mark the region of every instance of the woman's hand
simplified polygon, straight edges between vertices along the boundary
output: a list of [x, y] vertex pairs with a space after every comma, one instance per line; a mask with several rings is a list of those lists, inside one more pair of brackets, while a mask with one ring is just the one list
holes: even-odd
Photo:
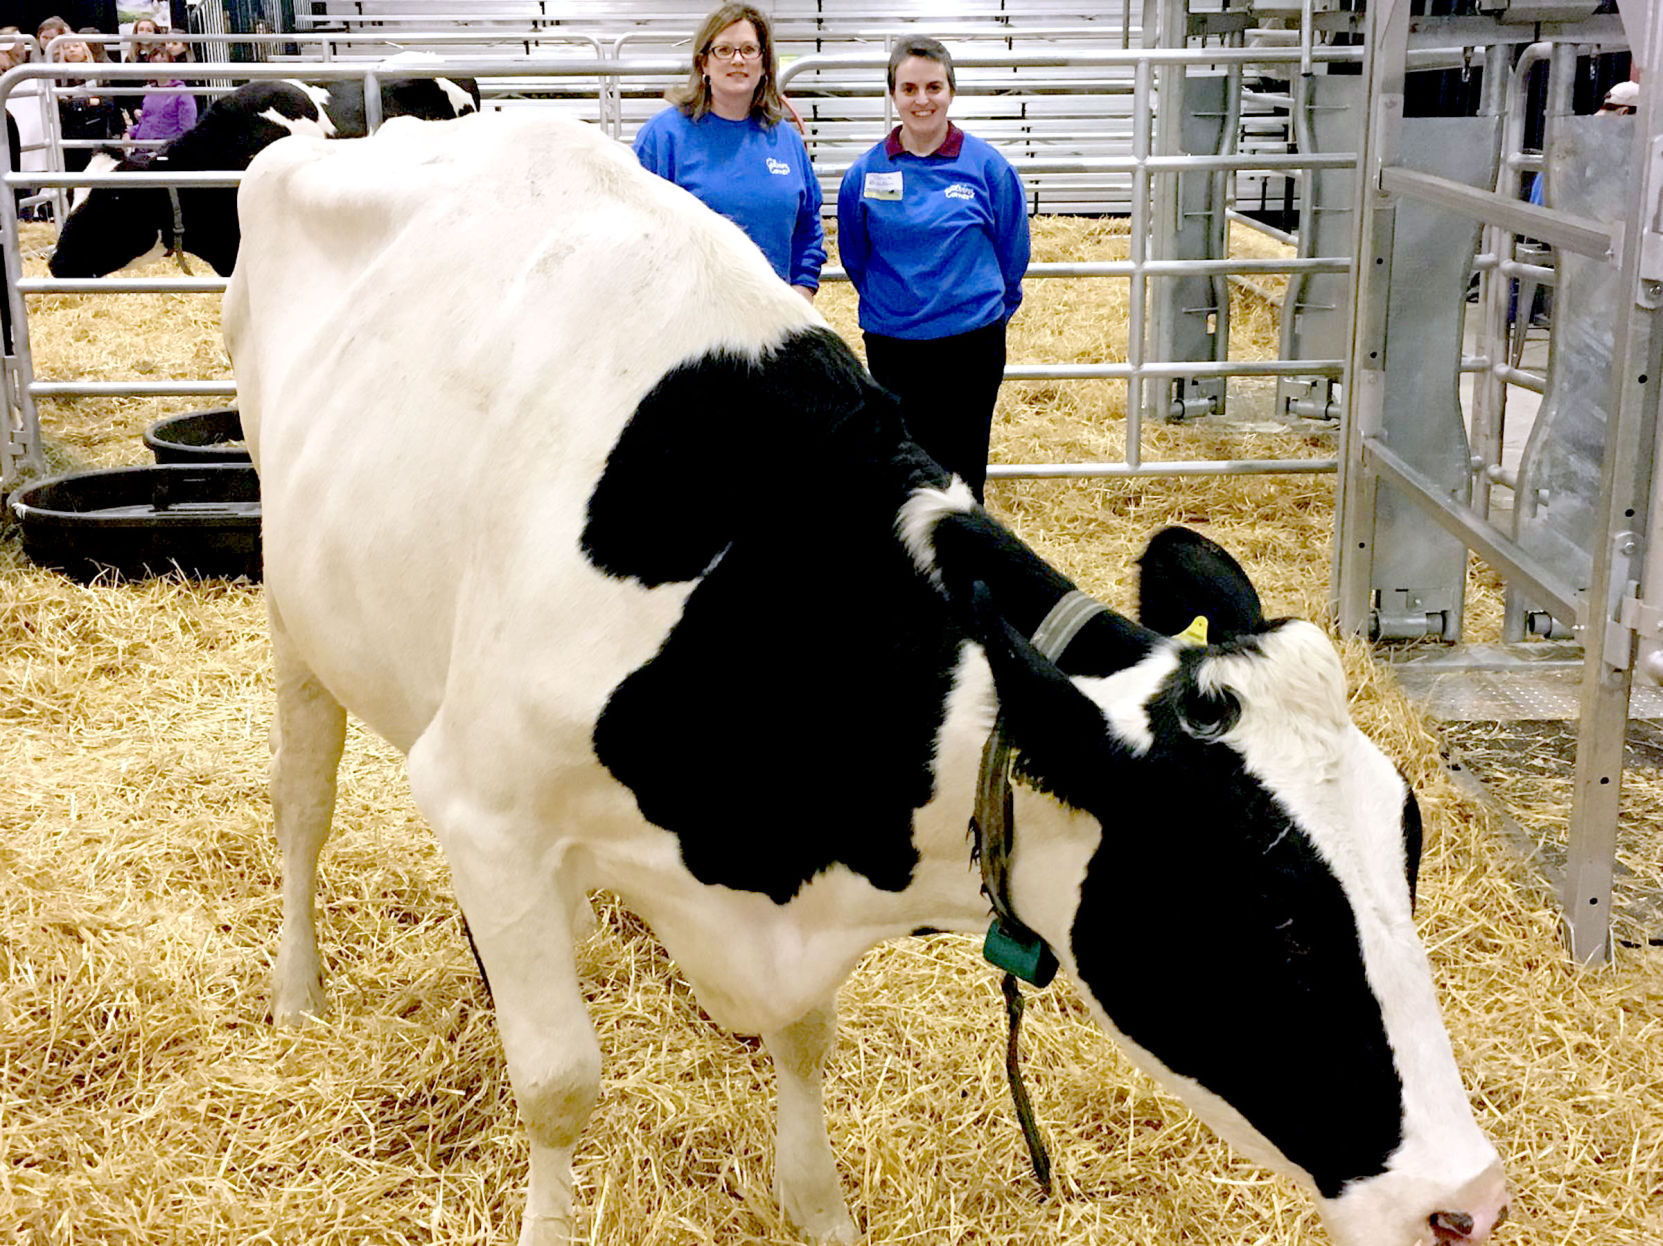
[[817, 291], [816, 289], [800, 285], [793, 285], [791, 288], [801, 295], [808, 303], [813, 304]]

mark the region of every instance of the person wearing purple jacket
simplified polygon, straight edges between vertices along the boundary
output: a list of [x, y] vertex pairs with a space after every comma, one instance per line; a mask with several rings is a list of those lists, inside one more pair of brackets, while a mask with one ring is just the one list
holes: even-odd
[[[193, 128], [197, 120], [197, 104], [195, 96], [188, 90], [182, 89], [145, 95], [137, 119], [127, 134], [130, 139], [173, 141]], [[182, 44], [165, 44], [155, 50], [150, 63], [179, 61], [187, 56]], [[183, 84], [178, 78], [159, 80], [155, 85], [182, 88]]]

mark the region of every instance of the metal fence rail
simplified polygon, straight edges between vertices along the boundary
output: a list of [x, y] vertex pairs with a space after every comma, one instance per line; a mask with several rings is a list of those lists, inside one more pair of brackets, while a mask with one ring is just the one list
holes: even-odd
[[[1140, 445], [1145, 382], [1174, 377], [1340, 376], [1343, 361], [1166, 360], [1147, 356], [1144, 320], [1150, 282], [1163, 278], [1347, 271], [1346, 257], [1191, 261], [1150, 259], [1150, 196], [1157, 179], [1195, 172], [1286, 171], [1349, 167], [1350, 154], [1293, 155], [1275, 151], [1206, 156], [1158, 155], [1153, 147], [1155, 65], [1289, 64], [1301, 59], [1299, 48], [976, 53], [955, 58], [964, 68], [1062, 66], [1122, 69], [1132, 73], [1133, 151], [1128, 155], [1022, 158], [1017, 166], [1021, 172], [1129, 176], [1134, 184], [1129, 260], [1092, 263], [1034, 264], [1027, 275], [1043, 279], [1122, 279], [1131, 282], [1127, 362], [1094, 364], [1010, 364], [1005, 375], [1011, 382], [1115, 380], [1127, 382], [1126, 453], [1122, 462], [995, 465], [994, 477], [1079, 477], [1332, 472], [1336, 461], [1320, 458], [1144, 463]], [[4, 370], [11, 412], [5, 463], [7, 486], [18, 472], [42, 470], [35, 399], [81, 397], [232, 396], [235, 383], [223, 381], [59, 381], [35, 379], [27, 332], [27, 298], [36, 295], [106, 293], [212, 293], [224, 290], [225, 281], [208, 277], [64, 279], [22, 277], [15, 210], [6, 195], [0, 209], [10, 299], [17, 331], [13, 356]], [[597, 44], [598, 57], [455, 57], [435, 63], [327, 60], [305, 63], [303, 74], [314, 81], [363, 80], [368, 98], [377, 99], [376, 83], [389, 76], [611, 81], [680, 75], [686, 68], [685, 58], [607, 58]], [[164, 72], [191, 81], [292, 79], [303, 67], [292, 61], [179, 65], [24, 65], [0, 77], [0, 103], [24, 82], [49, 78], [142, 84]], [[240, 173], [19, 174], [4, 170], [0, 180], [7, 188], [30, 184], [52, 191], [71, 186], [231, 186], [240, 183]], [[782, 85], [820, 70], [871, 70], [872, 94], [882, 93], [884, 55], [803, 56], [781, 70]], [[1314, 54], [1322, 61], [1355, 61], [1361, 54], [1357, 48], [1328, 48]], [[306, 36], [268, 35], [248, 38], [272, 43], [303, 40]], [[606, 115], [603, 99], [601, 121], [615, 132], [620, 119]], [[842, 175], [842, 165], [820, 166], [821, 176]], [[822, 274], [827, 281], [846, 279], [835, 267]], [[341, 37], [316, 33], [319, 43]]]

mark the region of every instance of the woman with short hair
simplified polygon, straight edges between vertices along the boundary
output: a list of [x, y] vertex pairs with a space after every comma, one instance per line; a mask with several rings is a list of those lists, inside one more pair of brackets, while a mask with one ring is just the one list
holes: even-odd
[[759, 247], [778, 275], [812, 302], [825, 256], [820, 189], [800, 134], [784, 121], [788, 109], [778, 89], [776, 56], [768, 19], [749, 4], [724, 4], [707, 16], [695, 36], [691, 72], [686, 82], [665, 94], [672, 106], [650, 119], [636, 135], [633, 148], [642, 166], [691, 192], [709, 207], [736, 223]]
[[979, 500], [983, 497], [992, 419], [1006, 359], [1006, 327], [1022, 299], [1021, 281], [1030, 256], [1025, 190], [1013, 167], [987, 143], [962, 131], [947, 119], [957, 82], [949, 50], [932, 38], [909, 38], [897, 44], [888, 63], [887, 84], [900, 124], [855, 162], [842, 181], [838, 199], [838, 253], [856, 289], [869, 369], [878, 382], [899, 396], [910, 434], [933, 458], [965, 480]]

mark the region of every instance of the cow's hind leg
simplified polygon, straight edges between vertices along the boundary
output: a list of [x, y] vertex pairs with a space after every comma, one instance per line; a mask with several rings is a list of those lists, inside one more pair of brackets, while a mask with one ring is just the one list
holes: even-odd
[[576, 973], [571, 925], [573, 882], [558, 877], [544, 827], [524, 824], [502, 804], [476, 794], [467, 783], [457, 781], [436, 732], [420, 740], [410, 755], [410, 778], [417, 801], [436, 831], [452, 871], [454, 887], [489, 983], [514, 1094], [530, 1141], [531, 1172], [519, 1246], [566, 1246], [573, 1238], [571, 1156], [599, 1093], [601, 1056]]
[[854, 1243], [858, 1235], [846, 1206], [826, 1128], [822, 1080], [824, 1064], [832, 1049], [837, 1022], [834, 1002], [810, 1012], [790, 1026], [763, 1035], [777, 1072], [776, 1194], [787, 1217], [815, 1243]]
[[345, 738], [345, 711], [296, 653], [273, 604], [270, 617], [276, 684], [276, 714], [272, 731], [271, 791], [276, 835], [282, 859], [282, 923], [273, 981], [273, 1020], [280, 1025], [296, 1025], [307, 1016], [322, 1016], [327, 1010], [315, 929], [316, 861], [330, 830], [336, 794], [336, 778]]

